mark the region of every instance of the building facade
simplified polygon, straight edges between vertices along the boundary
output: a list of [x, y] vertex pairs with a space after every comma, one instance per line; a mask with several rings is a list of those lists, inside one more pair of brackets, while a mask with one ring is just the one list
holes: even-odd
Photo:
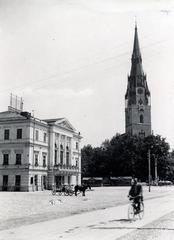
[[135, 26], [135, 30], [133, 50], [131, 61], [131, 69], [129, 77], [128, 75], [128, 79], [127, 90], [125, 96], [125, 123], [126, 133], [132, 135], [144, 136], [145, 137], [151, 134], [151, 111], [150, 92], [148, 88], [146, 77], [143, 70], [142, 63], [142, 59], [140, 50], [138, 37], [137, 26]]
[[41, 120], [31, 116], [31, 114], [27, 112], [20, 112], [9, 108], [8, 111], [0, 113], [0, 191], [37, 191], [47, 189], [52, 189], [53, 186], [68, 185], [75, 185], [81, 183], [81, 153], [80, 146], [81, 138], [80, 133], [77, 132], [67, 119], [63, 118]]

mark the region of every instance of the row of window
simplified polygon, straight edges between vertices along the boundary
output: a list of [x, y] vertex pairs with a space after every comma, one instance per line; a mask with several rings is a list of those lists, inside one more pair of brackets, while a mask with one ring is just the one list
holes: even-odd
[[[36, 153], [34, 159], [34, 166], [37, 166], [35, 167], [39, 166], [39, 154]], [[45, 167], [46, 167], [46, 154], [43, 154], [42, 157], [42, 166]]]
[[[3, 165], [9, 165], [9, 154], [5, 153], [4, 155], [3, 153]], [[22, 158], [22, 154], [17, 153], [16, 156], [16, 165], [21, 165]]]
[[[76, 150], [80, 149], [79, 148], [79, 144], [80, 143], [76, 142]], [[64, 149], [63, 144], [60, 144], [60, 149], [64, 150], [62, 149]], [[58, 144], [56, 142], [55, 144], [55, 148], [58, 148]], [[69, 146], [66, 146], [66, 150], [68, 151], [69, 150]]]
[[[9, 129], [5, 129], [4, 132], [4, 140], [9, 140], [10, 138], [10, 130]], [[22, 139], [22, 129], [20, 128], [21, 129], [17, 129], [16, 134], [16, 138], [18, 139]]]
[[[3, 165], [9, 165], [9, 154], [5, 153], [4, 155], [3, 153]], [[21, 165], [22, 163], [22, 154], [18, 153], [16, 155], [16, 162], [15, 164], [17, 165]], [[38, 162], [39, 157], [38, 159], [38, 154], [35, 154], [35, 160], [34, 164], [35, 166], [39, 166], [39, 160]], [[42, 158], [43, 162], [42, 163], [43, 165], [41, 166], [46, 167], [46, 155], [43, 155]]]
[[[4, 140], [9, 140], [10, 138], [10, 129], [4, 129]], [[17, 128], [16, 135], [16, 139], [22, 139], [22, 130], [20, 127], [18, 130]], [[39, 130], [36, 130], [35, 133], [35, 138], [37, 142], [39, 139]], [[43, 136], [43, 142], [46, 142], [47, 138], [47, 133], [44, 133]], [[76, 142], [76, 148], [78, 151], [79, 147], [79, 143], [77, 142]], [[63, 145], [61, 143], [60, 148], [63, 149]], [[69, 148], [67, 145], [66, 149], [69, 150]], [[55, 146], [56, 147], [57, 147], [56, 143]]]
[[[8, 187], [8, 175], [3, 175], [3, 190], [7, 190], [8, 189], [4, 189]], [[21, 184], [21, 175], [16, 175], [15, 178], [15, 186], [20, 186]]]
[[[69, 165], [70, 163], [70, 154], [68, 150], [66, 153], [66, 165]], [[64, 156], [64, 152], [62, 149], [60, 152], [60, 164], [63, 164]], [[59, 151], [55, 150], [55, 166], [57, 164], [57, 160], [58, 160], [57, 156], [58, 152]]]
[[[38, 184], [38, 175], [34, 175], [34, 177], [31, 177], [30, 180], [30, 184], [34, 184], [36, 187]], [[21, 175], [15, 175], [15, 186], [21, 186]], [[8, 179], [9, 181], [8, 175], [3, 175], [3, 188], [8, 187]], [[46, 176], [44, 175], [45, 176], [41, 176], [41, 183], [46, 189]], [[4, 188], [3, 190], [5, 190]]]
[[[9, 140], [10, 138], [10, 129], [4, 129], [4, 140]], [[16, 134], [16, 138], [18, 139], [22, 139], [22, 129], [20, 128], [21, 129], [17, 129]], [[36, 130], [35, 134], [35, 138], [38, 142], [39, 138], [39, 132], [40, 131]], [[47, 135], [45, 132], [43, 135], [43, 141], [46, 142]]]
[[[34, 177], [31, 177], [30, 180], [30, 184], [32, 185], [35, 184], [33, 185], [38, 186], [38, 175], [34, 175]], [[45, 188], [46, 188], [47, 176], [45, 175], [43, 176], [41, 176], [41, 183], [44, 187]]]
[[[39, 130], [36, 130], [35, 133], [35, 140], [38, 141], [39, 141]], [[47, 133], [45, 131], [43, 134], [43, 142], [46, 142], [47, 137]]]

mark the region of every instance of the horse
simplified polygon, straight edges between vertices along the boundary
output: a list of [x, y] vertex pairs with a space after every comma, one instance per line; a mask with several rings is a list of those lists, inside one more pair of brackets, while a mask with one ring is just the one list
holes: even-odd
[[78, 190], [79, 191], [82, 192], [82, 196], [85, 196], [85, 192], [88, 187], [87, 185], [77, 185], [74, 187], [75, 195], [76, 197], [77, 195]]

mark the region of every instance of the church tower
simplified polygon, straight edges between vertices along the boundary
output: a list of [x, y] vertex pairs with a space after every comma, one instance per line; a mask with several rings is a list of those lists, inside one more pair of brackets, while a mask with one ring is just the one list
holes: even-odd
[[135, 26], [135, 30], [133, 50], [131, 61], [131, 69], [130, 74], [128, 77], [128, 81], [127, 90], [125, 96], [125, 121], [126, 133], [131, 135], [135, 135], [143, 137], [145, 137], [151, 134], [151, 110], [150, 95], [150, 91], [149, 91], [146, 79], [146, 75], [144, 73], [142, 65], [142, 59], [140, 51], [139, 43], [138, 38], [137, 26]]

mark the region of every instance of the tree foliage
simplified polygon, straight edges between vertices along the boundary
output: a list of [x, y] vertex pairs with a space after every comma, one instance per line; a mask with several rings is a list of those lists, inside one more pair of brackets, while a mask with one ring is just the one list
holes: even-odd
[[155, 169], [154, 167], [155, 163], [155, 158], [157, 159], [158, 167], [158, 175], [161, 179], [165, 179], [167, 176], [167, 169], [168, 167], [167, 158], [169, 150], [169, 144], [165, 140], [165, 139], [158, 135], [151, 135], [145, 138], [141, 138], [136, 136], [132, 136], [124, 134], [123, 135], [117, 134], [109, 140], [108, 139], [103, 142], [100, 147], [93, 148], [91, 145], [84, 146], [82, 150], [82, 176], [98, 176], [102, 177], [113, 176], [135, 176], [144, 181], [147, 180], [148, 174], [148, 162], [147, 153], [150, 148], [152, 178], [154, 179], [154, 175]]

